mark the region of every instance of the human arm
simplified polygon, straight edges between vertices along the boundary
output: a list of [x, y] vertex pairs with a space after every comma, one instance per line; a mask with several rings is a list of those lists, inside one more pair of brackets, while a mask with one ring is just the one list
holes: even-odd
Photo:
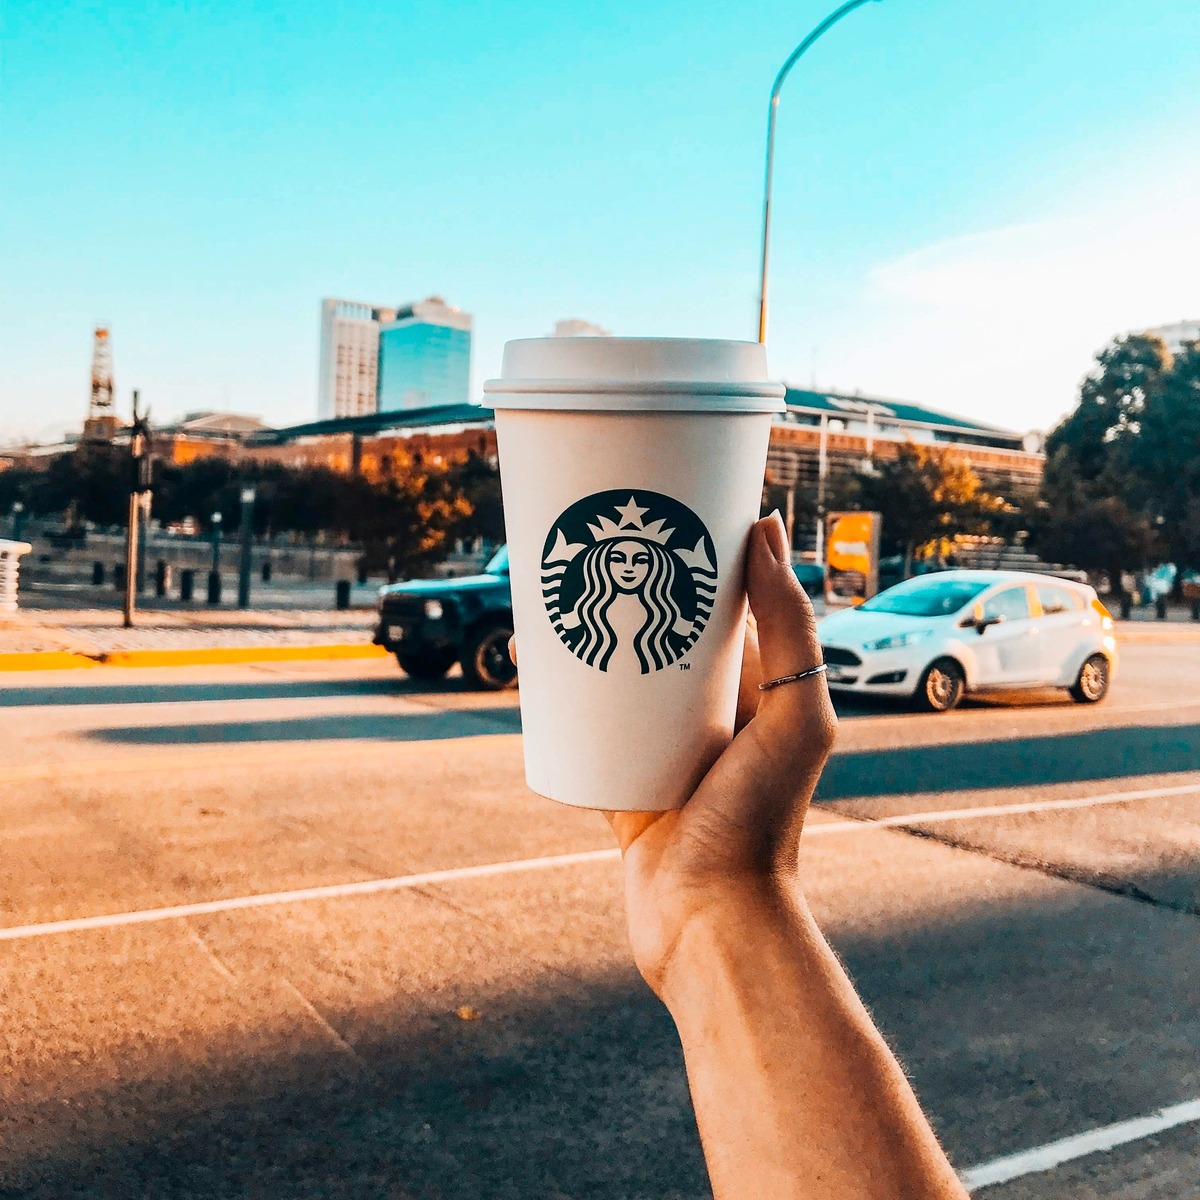
[[749, 634], [737, 736], [686, 805], [676, 812], [608, 814], [624, 853], [629, 931], [636, 964], [672, 1014], [679, 1032], [702, 1142], [716, 1200], [961, 1200], [965, 1195], [900, 1068], [812, 918], [801, 888], [797, 848], [810, 798], [833, 743], [836, 722], [823, 677], [816, 676], [760, 694], [757, 682], [798, 672], [821, 661], [812, 611], [789, 566], [781, 521], [776, 516], [754, 526], [748, 547], [747, 586], [758, 632]]

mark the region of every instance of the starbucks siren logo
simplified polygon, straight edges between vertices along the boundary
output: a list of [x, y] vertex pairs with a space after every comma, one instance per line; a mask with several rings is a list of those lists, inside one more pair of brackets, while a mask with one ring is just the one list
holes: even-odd
[[549, 617], [559, 638], [578, 659], [600, 670], [654, 672], [676, 662], [697, 642], [709, 619], [717, 590], [716, 548], [706, 528], [693, 511], [674, 499], [656, 492], [620, 489], [593, 494], [571, 505], [552, 525], [542, 555], [542, 590]]

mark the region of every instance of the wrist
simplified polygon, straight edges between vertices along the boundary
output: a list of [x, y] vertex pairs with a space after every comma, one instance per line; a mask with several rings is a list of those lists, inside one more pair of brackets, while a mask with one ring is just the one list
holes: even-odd
[[763, 951], [772, 944], [786, 943], [795, 948], [805, 943], [812, 944], [815, 924], [797, 880], [791, 875], [761, 875], [721, 879], [717, 885], [703, 888], [703, 901], [692, 908], [680, 926], [679, 933], [656, 973], [654, 989], [674, 1017], [694, 1011], [697, 996], [710, 989], [721, 975], [741, 975], [743, 966], [752, 972]]

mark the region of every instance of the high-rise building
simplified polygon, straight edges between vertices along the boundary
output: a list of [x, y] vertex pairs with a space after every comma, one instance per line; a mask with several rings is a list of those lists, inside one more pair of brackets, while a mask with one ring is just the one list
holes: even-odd
[[431, 297], [396, 310], [391, 321], [381, 324], [379, 331], [378, 412], [394, 412], [434, 406], [469, 403], [472, 317], [438, 297]]
[[364, 415], [377, 411], [377, 389], [380, 325], [395, 318], [395, 310], [366, 303], [326, 297], [321, 305], [321, 341], [318, 396], [318, 414], [322, 419]]

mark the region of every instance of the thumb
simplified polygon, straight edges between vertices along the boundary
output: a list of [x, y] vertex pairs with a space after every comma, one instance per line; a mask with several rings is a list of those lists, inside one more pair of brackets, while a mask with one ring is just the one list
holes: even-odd
[[[810, 669], [823, 661], [812, 605], [792, 570], [784, 525], [777, 512], [753, 525], [748, 546], [746, 579], [749, 602], [757, 624], [763, 683]], [[764, 691], [756, 719], [761, 733], [827, 750], [832, 744], [836, 721], [823, 674]]]

